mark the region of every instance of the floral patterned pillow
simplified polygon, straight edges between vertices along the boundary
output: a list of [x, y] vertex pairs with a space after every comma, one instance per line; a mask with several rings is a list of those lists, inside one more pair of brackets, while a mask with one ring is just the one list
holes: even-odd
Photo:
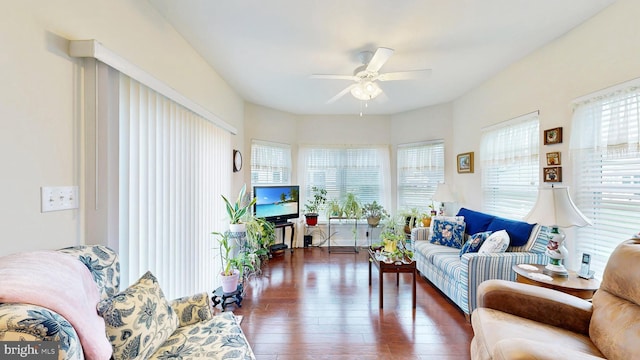
[[467, 241], [462, 247], [460, 251], [460, 256], [466, 253], [478, 252], [480, 248], [486, 239], [491, 235], [492, 231], [485, 231], [483, 232], [479, 232], [471, 235]]
[[178, 320], [177, 316], [165, 298], [157, 280], [150, 272], [146, 272], [137, 282], [118, 294], [102, 301], [98, 305], [98, 312], [104, 318], [106, 325], [106, 331], [113, 348], [113, 359], [147, 359], [155, 352], [178, 327]]
[[465, 226], [464, 217], [460, 216], [452, 217], [441, 217], [437, 216], [432, 218], [430, 236], [429, 242], [436, 244], [460, 249], [464, 242], [464, 238]]

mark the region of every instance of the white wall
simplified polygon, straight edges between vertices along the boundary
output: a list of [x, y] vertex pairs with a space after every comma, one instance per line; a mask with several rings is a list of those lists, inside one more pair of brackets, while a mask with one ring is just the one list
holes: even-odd
[[234, 147], [242, 147], [244, 143], [243, 124], [244, 102], [164, 20], [145, 0], [76, 0], [58, 1], [24, 0], [4, 2], [0, 17], [0, 162], [2, 166], [0, 180], [0, 195], [3, 200], [0, 210], [0, 255], [35, 249], [51, 249], [84, 243], [82, 209], [47, 213], [40, 213], [40, 186], [77, 185], [82, 188], [83, 157], [82, 136], [83, 126], [80, 109], [80, 61], [67, 57], [68, 39], [96, 39], [115, 52], [168, 84], [240, 130], [240, 135], [233, 137]]

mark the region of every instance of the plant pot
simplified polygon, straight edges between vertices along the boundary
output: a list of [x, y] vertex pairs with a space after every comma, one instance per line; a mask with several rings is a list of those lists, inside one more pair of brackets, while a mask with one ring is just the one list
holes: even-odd
[[367, 220], [368, 225], [372, 227], [377, 227], [380, 221], [380, 217], [368, 217]]
[[240, 223], [236, 224], [229, 224], [229, 231], [233, 233], [237, 233], [246, 232], [246, 224], [244, 223]]
[[424, 227], [430, 227], [431, 221], [431, 217], [427, 217], [422, 219], [422, 223]]
[[222, 287], [223, 293], [231, 293], [237, 290], [239, 279], [239, 271], [235, 268], [232, 275], [223, 275], [223, 273], [221, 273], [221, 277]]
[[310, 214], [305, 214], [306, 224], [309, 226], [313, 226], [317, 225], [318, 219], [319, 214], [308, 213]]

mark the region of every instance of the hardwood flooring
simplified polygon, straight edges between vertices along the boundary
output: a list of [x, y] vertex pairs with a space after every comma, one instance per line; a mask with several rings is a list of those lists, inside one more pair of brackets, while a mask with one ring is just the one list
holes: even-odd
[[365, 249], [356, 254], [328, 253], [327, 248], [297, 248], [272, 258], [263, 267], [263, 275], [250, 279], [241, 307], [228, 306], [227, 310], [243, 316], [242, 327], [258, 360], [345, 359], [468, 359], [472, 330], [461, 311], [441, 294], [424, 277], [417, 278], [417, 308], [413, 310], [411, 304], [411, 274], [400, 274], [400, 285], [396, 287], [396, 274], [384, 274], [384, 309], [379, 309], [378, 296], [378, 272], [374, 266], [372, 286], [368, 286], [368, 256]]

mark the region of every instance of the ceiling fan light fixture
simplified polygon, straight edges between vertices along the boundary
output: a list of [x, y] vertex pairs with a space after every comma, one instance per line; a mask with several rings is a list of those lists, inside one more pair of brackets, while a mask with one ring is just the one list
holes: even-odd
[[382, 93], [382, 91], [378, 85], [374, 82], [369, 81], [365, 81], [358, 84], [351, 89], [351, 94], [356, 98], [360, 100], [365, 101], [370, 100], [376, 97]]

